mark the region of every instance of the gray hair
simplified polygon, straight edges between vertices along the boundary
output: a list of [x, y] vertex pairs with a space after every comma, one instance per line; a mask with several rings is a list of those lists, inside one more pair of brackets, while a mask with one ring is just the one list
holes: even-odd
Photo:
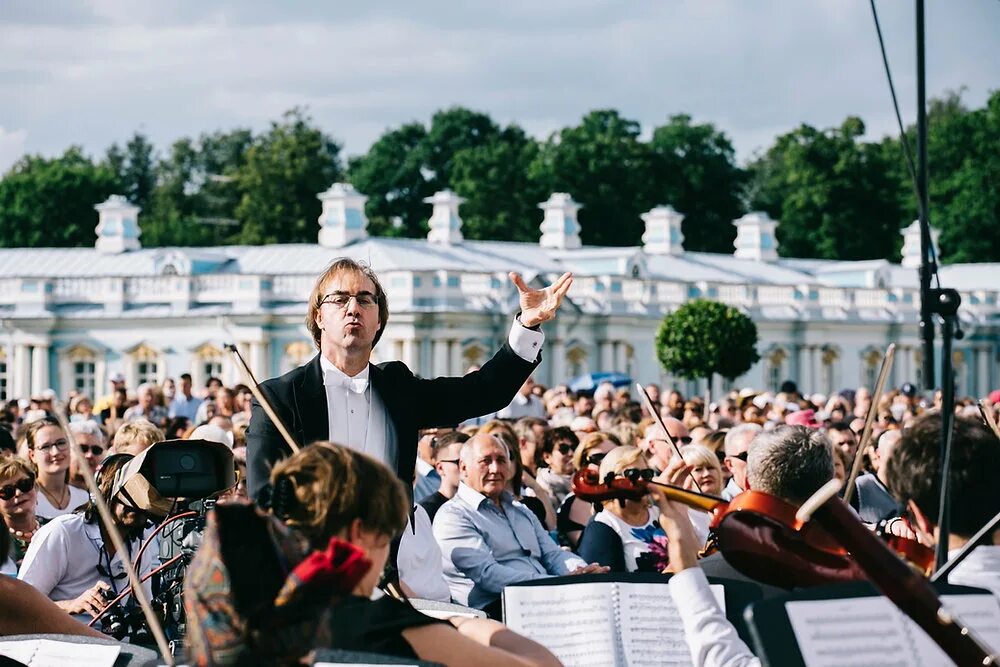
[[747, 464], [747, 479], [751, 489], [765, 492], [792, 503], [802, 503], [834, 476], [832, 445], [829, 439], [818, 430], [796, 425], [792, 426], [783, 425], [771, 431], [761, 433], [755, 437], [749, 450]]
[[139, 385], [136, 390], [137, 396], [147, 392], [152, 393], [156, 388], [156, 384], [146, 382]]
[[80, 421], [74, 421], [70, 422], [69, 427], [70, 431], [74, 434], [84, 435], [96, 437], [100, 445], [104, 446], [107, 440], [105, 432], [97, 423], [92, 420], [84, 420]]
[[724, 442], [724, 448], [727, 455], [731, 452], [735, 453], [737, 449], [742, 449], [741, 445], [747, 445], [760, 433], [764, 430], [761, 425], [754, 423], [745, 423], [737, 426], [729, 430], [726, 434]]

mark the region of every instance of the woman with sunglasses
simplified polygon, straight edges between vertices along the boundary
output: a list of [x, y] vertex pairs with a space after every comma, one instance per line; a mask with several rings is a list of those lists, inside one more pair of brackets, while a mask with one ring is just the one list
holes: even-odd
[[[590, 521], [584, 531], [579, 550], [580, 556], [588, 562], [597, 562], [610, 568], [612, 572], [656, 572], [662, 569], [661, 559], [651, 551], [651, 546], [658, 541], [661, 549], [665, 544], [665, 534], [658, 521], [659, 513], [645, 495], [641, 500], [619, 499], [602, 501], [602, 509]], [[649, 482], [655, 474], [638, 447], [619, 447], [609, 452], [602, 460], [599, 471], [600, 479], [604, 480], [610, 477], [623, 477], [634, 483], [643, 480]]]
[[575, 471], [572, 456], [579, 444], [579, 440], [575, 433], [568, 427], [559, 427], [548, 430], [545, 434], [537, 455], [539, 460], [536, 478], [539, 485], [546, 490], [557, 506], [562, 503], [571, 490], [572, 482], [572, 476]]
[[36, 511], [39, 516], [48, 519], [71, 513], [75, 508], [89, 501], [88, 492], [69, 485], [71, 457], [67, 437], [58, 422], [49, 416], [26, 425], [24, 432], [24, 439], [30, 461], [37, 467], [38, 473], [36, 481], [40, 493]]
[[8, 557], [19, 568], [32, 539], [40, 527], [47, 520], [36, 517], [37, 493], [35, 481], [36, 475], [34, 465], [22, 459], [12, 457], [0, 459], [0, 512], [10, 540], [9, 550], [0, 554], [0, 567]]
[[[578, 499], [572, 492], [565, 499], [559, 509], [557, 517], [557, 530], [561, 544], [576, 549], [579, 544], [583, 530], [596, 511], [592, 503]], [[599, 431], [584, 436], [573, 455], [573, 465], [576, 470], [589, 469], [598, 470], [604, 457], [621, 444], [617, 437], [609, 433]]]

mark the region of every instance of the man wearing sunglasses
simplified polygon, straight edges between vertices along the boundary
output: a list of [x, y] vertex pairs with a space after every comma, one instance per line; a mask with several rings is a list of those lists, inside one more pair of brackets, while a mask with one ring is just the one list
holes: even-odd
[[747, 461], [750, 444], [758, 434], [763, 431], [763, 427], [754, 423], [747, 423], [735, 427], [727, 433], [724, 442], [725, 457], [723, 462], [730, 473], [731, 477], [722, 494], [725, 499], [730, 500], [747, 489]]
[[104, 432], [93, 420], [71, 422], [69, 426], [72, 433], [84, 456], [84, 461], [79, 461], [75, 456], [71, 456], [70, 475], [70, 483], [75, 487], [86, 490], [86, 486], [80, 469], [82, 465], [87, 465], [92, 473], [96, 472], [107, 452], [106, 439]]
[[[657, 471], [665, 470], [671, 460], [676, 454], [674, 449], [664, 435], [663, 431], [658, 424], [653, 424], [647, 428], [645, 437], [641, 444], [650, 465]], [[671, 417], [667, 417], [663, 421], [672, 440], [679, 447], [692, 443], [689, 432], [681, 420]]]
[[[371, 362], [373, 348], [384, 334], [389, 316], [387, 296], [372, 268], [346, 257], [334, 261], [316, 282], [310, 298], [306, 324], [319, 352], [309, 363], [278, 378], [264, 382], [260, 388], [300, 446], [319, 440], [329, 440], [368, 454], [392, 467], [405, 483], [413, 481], [418, 429], [458, 423], [475, 416], [496, 412], [507, 405], [540, 361], [539, 355], [544, 337], [538, 327], [554, 317], [573, 280], [568, 272], [544, 289], [530, 289], [517, 273], [508, 274], [519, 295], [520, 312], [514, 319], [505, 345], [478, 370], [462, 377], [426, 379], [418, 377], [398, 360], [374, 366]], [[256, 499], [267, 482], [273, 463], [289, 454], [289, 448], [263, 409], [255, 401], [247, 433], [249, 494]]]
[[[60, 516], [41, 527], [32, 540], [18, 574], [18, 578], [28, 583], [55, 602], [60, 608], [86, 622], [99, 613], [106, 603], [127, 587], [122, 555], [117, 553], [100, 520], [94, 503], [90, 502], [76, 512]], [[148, 536], [153, 528], [147, 529], [148, 517], [145, 513], [127, 507], [112, 496], [116, 473], [134, 457], [127, 454], [117, 454], [107, 458], [97, 475], [98, 487], [108, 502], [116, 525], [134, 559], [142, 539]], [[135, 567], [140, 577], [150, 572], [157, 563], [159, 549], [155, 539]], [[151, 593], [152, 581], [146, 581], [147, 594]], [[123, 602], [127, 605], [135, 604], [128, 595]]]

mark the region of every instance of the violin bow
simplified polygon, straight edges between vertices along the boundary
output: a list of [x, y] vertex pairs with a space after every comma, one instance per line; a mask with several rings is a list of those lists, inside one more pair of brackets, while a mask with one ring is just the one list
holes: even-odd
[[844, 502], [849, 504], [855, 488], [857, 478], [860, 472], [864, 451], [870, 441], [874, 422], [878, 411], [878, 405], [890, 372], [894, 358], [895, 344], [891, 343], [887, 348], [882, 361], [881, 367], [872, 396], [861, 438], [858, 444], [844, 496]]
[[53, 413], [65, 435], [73, 456], [80, 462], [79, 471], [83, 477], [104, 528], [122, 562], [135, 597], [148, 624], [162, 658], [170, 666], [175, 665], [164, 631], [152, 608], [149, 598], [132, 561], [126, 544], [115, 524], [106, 500], [102, 495], [91, 470], [85, 462], [85, 457], [70, 427], [62, 403], [53, 398]]
[[264, 396], [254, 375], [235, 344], [227, 343], [223, 346], [232, 354], [251, 391], [256, 399], [277, 429], [293, 453], [298, 453], [300, 448], [292, 437], [281, 419]]
[[[646, 410], [650, 413], [663, 432], [664, 438], [671, 446], [678, 457], [683, 460], [680, 449], [669, 433], [663, 421], [644, 387], [641, 383], [636, 382], [635, 386]], [[693, 476], [691, 479], [700, 494], [704, 492]]]
[[996, 437], [1000, 440], [1000, 428], [993, 414], [993, 407], [988, 399], [981, 399], [978, 403], [978, 407], [983, 420], [990, 428]]

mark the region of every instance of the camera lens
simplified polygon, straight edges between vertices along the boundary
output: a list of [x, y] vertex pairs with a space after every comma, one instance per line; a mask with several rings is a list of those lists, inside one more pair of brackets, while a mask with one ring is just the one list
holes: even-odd
[[187, 471], [191, 471], [195, 469], [197, 463], [196, 459], [193, 455], [189, 454], [183, 454], [179, 459], [179, 465], [182, 470]]

